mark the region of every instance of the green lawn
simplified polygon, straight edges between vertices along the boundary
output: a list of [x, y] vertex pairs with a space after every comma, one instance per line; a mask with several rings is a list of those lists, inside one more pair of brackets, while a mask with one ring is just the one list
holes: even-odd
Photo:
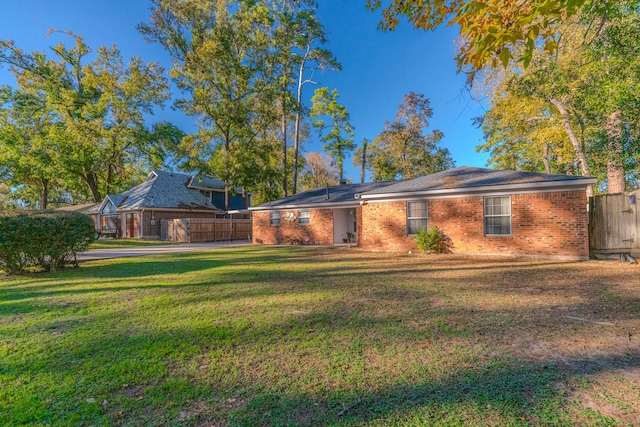
[[640, 278], [638, 267], [614, 262], [565, 263], [553, 261], [366, 253], [355, 249], [327, 249], [296, 247], [245, 247], [205, 252], [88, 262], [74, 270], [0, 278], [0, 425], [378, 425], [640, 425]]
[[122, 248], [150, 246], [170, 245], [181, 244], [178, 242], [168, 241], [152, 240], [132, 239], [118, 238], [120, 239], [106, 238], [103, 237], [97, 240], [96, 240], [90, 244], [89, 249], [99, 249]]

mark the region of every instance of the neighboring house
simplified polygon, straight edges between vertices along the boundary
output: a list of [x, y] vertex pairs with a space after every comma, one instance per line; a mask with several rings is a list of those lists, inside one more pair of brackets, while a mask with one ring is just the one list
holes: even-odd
[[278, 244], [294, 242], [329, 245], [352, 242], [367, 250], [408, 251], [417, 249], [413, 239], [419, 230], [435, 226], [441, 229], [452, 239], [454, 253], [525, 255], [585, 259], [589, 257], [588, 236], [588, 221], [586, 188], [596, 182], [594, 178], [465, 167], [459, 167], [424, 177], [409, 180], [320, 188], [250, 208], [253, 212], [253, 243]]
[[[160, 239], [162, 220], [188, 218], [211, 218], [224, 217], [226, 213], [224, 205], [224, 182], [209, 178], [200, 179], [196, 176], [172, 172], [152, 171], [143, 183], [117, 195], [107, 195], [102, 202], [84, 212], [93, 217], [98, 230], [119, 237], [153, 239]], [[250, 195], [243, 196], [240, 190], [238, 194], [231, 196], [229, 210], [244, 210], [250, 205]]]

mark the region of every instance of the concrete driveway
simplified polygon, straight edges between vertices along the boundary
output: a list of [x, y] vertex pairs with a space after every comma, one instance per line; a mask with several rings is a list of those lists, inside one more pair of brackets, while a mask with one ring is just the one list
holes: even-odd
[[77, 254], [77, 261], [83, 261], [116, 258], [153, 255], [158, 254], [178, 253], [185, 252], [209, 250], [251, 245], [250, 241], [245, 240], [234, 242], [215, 242], [187, 244], [165, 245], [123, 248], [103, 249], [95, 249]]

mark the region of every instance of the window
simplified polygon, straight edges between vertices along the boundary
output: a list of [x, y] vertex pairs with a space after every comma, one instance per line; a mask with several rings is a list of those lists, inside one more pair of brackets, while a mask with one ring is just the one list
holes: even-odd
[[484, 197], [484, 215], [485, 235], [511, 235], [511, 201], [510, 196], [497, 196], [495, 197]]
[[280, 213], [278, 212], [270, 212], [270, 225], [273, 226], [280, 226], [281, 219], [280, 218]]
[[419, 202], [407, 202], [407, 235], [413, 235], [418, 234], [418, 232], [422, 230], [426, 230], [428, 225], [428, 201], [421, 201]]
[[310, 211], [306, 210], [299, 210], [298, 213], [298, 224], [301, 225], [306, 225], [310, 224]]

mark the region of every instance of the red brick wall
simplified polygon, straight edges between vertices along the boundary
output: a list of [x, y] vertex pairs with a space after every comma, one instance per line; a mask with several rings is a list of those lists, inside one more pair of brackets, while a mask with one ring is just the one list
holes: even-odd
[[[587, 258], [589, 254], [588, 247], [586, 196], [585, 191], [560, 191], [554, 192], [527, 194], [516, 194], [511, 196], [512, 210], [512, 234], [508, 236], [484, 236], [483, 201], [482, 196], [428, 200], [429, 226], [438, 226], [453, 240], [453, 251], [459, 253], [552, 256]], [[363, 234], [361, 244], [363, 248], [371, 250], [402, 251], [416, 250], [412, 236], [406, 236], [406, 201], [397, 202], [370, 202], [364, 206], [362, 214]]]
[[[270, 226], [270, 212], [254, 212], [252, 220], [252, 229], [253, 243], [268, 244], [285, 244], [290, 243], [290, 239], [296, 239], [303, 244], [312, 245], [333, 245], [333, 211], [330, 209], [310, 209], [310, 222], [307, 226], [298, 224], [298, 214], [297, 210], [284, 210], [280, 211], [281, 217], [280, 226]], [[294, 212], [296, 219], [293, 221], [287, 221], [284, 217], [284, 212]]]

